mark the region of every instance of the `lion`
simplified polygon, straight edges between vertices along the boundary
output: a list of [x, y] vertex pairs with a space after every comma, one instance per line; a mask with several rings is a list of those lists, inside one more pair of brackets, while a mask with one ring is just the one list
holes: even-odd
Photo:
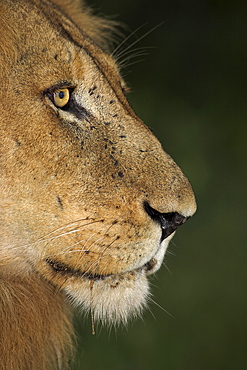
[[0, 67], [1, 87], [0, 184], [1, 188], [0, 211], [1, 238], [0, 247], [0, 369], [65, 369], [73, 352], [75, 338], [72, 322], [73, 305], [81, 306], [83, 311], [91, 313], [93, 320], [116, 325], [138, 315], [145, 306], [149, 295], [148, 277], [160, 268], [169, 242], [178, 227], [194, 214], [196, 207], [195, 199], [191, 185], [180, 169], [162, 147], [159, 141], [136, 115], [127, 101], [125, 83], [121, 76], [118, 65], [110, 50], [111, 36], [114, 26], [112, 22], [94, 16], [86, 5], [78, 0], [0, 0]]

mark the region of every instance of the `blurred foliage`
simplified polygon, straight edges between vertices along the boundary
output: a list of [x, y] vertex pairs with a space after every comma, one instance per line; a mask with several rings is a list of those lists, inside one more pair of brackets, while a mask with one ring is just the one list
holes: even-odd
[[150, 310], [144, 313], [143, 319], [132, 323], [128, 329], [113, 330], [97, 327], [95, 336], [91, 336], [90, 319], [85, 321], [77, 319], [79, 342], [78, 360], [75, 369], [96, 370], [235, 370], [246, 369], [247, 324], [246, 265], [247, 255], [245, 225], [246, 218], [247, 100], [247, 3], [230, 0], [166, 0], [162, 1], [132, 0], [92, 0], [91, 5], [100, 13], [118, 15], [117, 19], [130, 26], [125, 32], [126, 36], [139, 27], [144, 26], [122, 46], [126, 47], [157, 25], [159, 26], [132, 48], [147, 46], [148, 55], [144, 57], [145, 61], [127, 67], [123, 72], [132, 89], [129, 99], [136, 112], [154, 131], [161, 141], [165, 149], [176, 161], [188, 176], [193, 185], [198, 200], [198, 213], [178, 231], [170, 246], [164, 267], [151, 279], [153, 298], [163, 309], [150, 302]]

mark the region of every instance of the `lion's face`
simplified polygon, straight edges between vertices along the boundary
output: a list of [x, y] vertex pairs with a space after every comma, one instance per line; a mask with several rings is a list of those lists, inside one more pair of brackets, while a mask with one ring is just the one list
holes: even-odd
[[161, 265], [169, 240], [178, 226], [195, 212], [195, 200], [190, 184], [176, 164], [163, 150], [159, 142], [135, 114], [127, 102], [123, 89], [124, 85], [114, 60], [100, 49], [87, 35], [87, 30], [80, 31], [72, 22], [51, 6], [48, 11], [33, 4], [31, 9], [24, 0], [20, 5], [12, 1], [12, 11], [7, 13], [8, 22], [16, 27], [9, 48], [11, 57], [5, 57], [9, 64], [3, 77], [1, 99], [1, 133], [0, 140], [1, 162], [1, 201], [1, 248], [8, 257], [9, 268], [15, 269], [18, 260], [18, 274], [37, 272], [68, 294], [73, 300], [94, 311], [96, 318], [109, 319], [113, 321], [125, 320], [130, 312], [136, 313], [145, 302], [148, 291], [147, 275], [156, 271]]

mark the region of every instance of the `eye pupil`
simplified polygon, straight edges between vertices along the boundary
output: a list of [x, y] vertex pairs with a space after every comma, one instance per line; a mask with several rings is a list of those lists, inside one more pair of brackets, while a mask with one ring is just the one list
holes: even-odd
[[60, 91], [59, 94], [59, 98], [61, 99], [65, 98], [63, 97], [65, 96], [64, 91]]

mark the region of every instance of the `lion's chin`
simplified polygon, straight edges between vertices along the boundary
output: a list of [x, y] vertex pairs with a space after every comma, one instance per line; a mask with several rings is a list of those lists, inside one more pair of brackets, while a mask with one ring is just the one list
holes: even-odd
[[134, 318], [141, 315], [142, 309], [146, 306], [148, 298], [150, 294], [148, 280], [147, 276], [154, 273], [160, 268], [169, 242], [173, 235], [163, 242], [158, 250], [152, 258], [146, 263], [143, 266], [130, 271], [113, 275], [113, 274], [105, 276], [93, 275], [86, 276], [85, 275], [71, 277], [67, 282], [65, 291], [74, 305], [81, 306], [85, 313], [91, 313], [96, 321], [100, 321], [104, 324], [116, 325], [121, 323], [126, 324], [130, 318]]
[[126, 325], [129, 319], [140, 315], [141, 311], [145, 307], [149, 293], [149, 289], [146, 270], [144, 268], [121, 274], [108, 276], [103, 279], [92, 280], [78, 279], [72, 279], [67, 285], [65, 290], [69, 297], [76, 306], [81, 306], [84, 312], [93, 314], [95, 321], [99, 321], [105, 324], [116, 325], [122, 323]]

